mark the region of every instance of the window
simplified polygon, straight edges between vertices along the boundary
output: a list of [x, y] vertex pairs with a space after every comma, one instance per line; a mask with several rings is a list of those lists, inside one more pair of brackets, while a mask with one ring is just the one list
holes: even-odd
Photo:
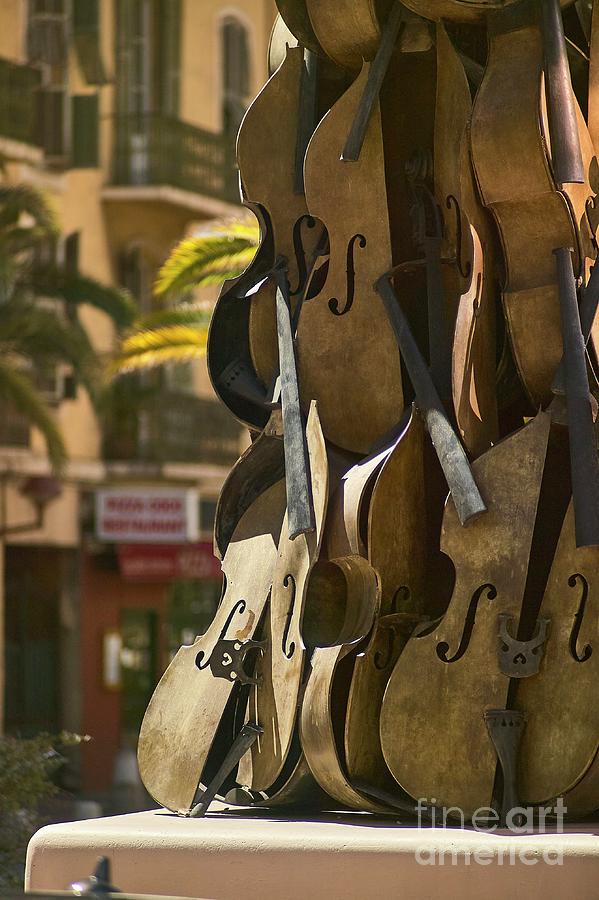
[[98, 144], [99, 138], [98, 129], [99, 115], [98, 94], [72, 96], [72, 158], [71, 163], [74, 168], [94, 168], [98, 166], [99, 158]]
[[238, 20], [229, 18], [223, 22], [221, 35], [223, 72], [222, 76], [223, 92], [223, 130], [227, 134], [235, 136], [248, 105], [251, 91], [250, 80], [250, 65], [247, 30]]
[[140, 116], [149, 113], [160, 113], [172, 116], [178, 116], [179, 100], [181, 9], [181, 0], [116, 0], [116, 72], [117, 108], [120, 114]]
[[38, 65], [42, 73], [42, 82], [39, 94], [39, 140], [51, 162], [63, 162], [66, 151], [67, 121], [67, 79], [68, 75], [67, 42], [67, 19], [64, 0], [30, 0], [27, 37], [27, 44], [29, 61]]

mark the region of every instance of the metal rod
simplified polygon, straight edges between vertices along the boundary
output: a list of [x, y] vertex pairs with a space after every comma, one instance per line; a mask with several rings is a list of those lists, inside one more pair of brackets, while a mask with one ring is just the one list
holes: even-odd
[[318, 56], [310, 50], [304, 48], [304, 60], [301, 77], [296, 146], [294, 188], [294, 192], [302, 196], [305, 192], [304, 185], [304, 164], [307, 148], [317, 123], [318, 77]]
[[585, 342], [582, 334], [571, 252], [570, 248], [560, 248], [554, 251], [556, 256], [564, 352], [563, 358], [569, 435], [572, 489], [575, 517], [576, 543], [578, 547], [599, 546], [599, 459], [586, 362]]
[[[582, 294], [582, 299], [579, 308], [581, 328], [585, 346], [587, 345], [590, 338], [599, 305], [599, 264], [595, 263], [591, 270], [588, 283]], [[564, 372], [564, 362], [563, 357], [556, 372], [552, 386], [552, 392], [557, 395], [565, 395]]]
[[399, 349], [415, 391], [417, 404], [420, 409], [444, 474], [461, 524], [466, 524], [487, 510], [475, 481], [467, 456], [449, 420], [425, 361], [419, 349], [387, 274], [376, 282], [376, 289], [383, 301], [398, 344]]
[[285, 470], [289, 535], [292, 540], [299, 535], [315, 530], [315, 523], [311, 490], [309, 462], [299, 395], [299, 389], [289, 301], [289, 288], [284, 260], [278, 260], [274, 274], [277, 282], [276, 299], [276, 311], [279, 354], [280, 383], [284, 441]]
[[190, 818], [203, 817], [228, 776], [233, 770], [243, 756], [253, 745], [263, 730], [260, 726], [249, 723], [244, 725], [231, 746], [215, 775], [201, 796], [200, 802], [194, 806], [190, 813]]
[[552, 161], [555, 178], [559, 185], [571, 183], [584, 183], [585, 176], [574, 97], [567, 54], [560, 0], [541, 0], [543, 37], [545, 62], [545, 74]]
[[359, 159], [371, 115], [383, 83], [403, 21], [403, 15], [402, 4], [396, 1], [387, 20], [376, 56], [371, 66], [367, 81], [342, 154], [342, 159], [346, 161], [355, 162]]

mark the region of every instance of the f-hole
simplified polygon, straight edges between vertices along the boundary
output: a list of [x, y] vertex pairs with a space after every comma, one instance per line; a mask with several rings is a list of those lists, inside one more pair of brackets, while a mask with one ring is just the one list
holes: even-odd
[[345, 304], [341, 310], [339, 300], [334, 297], [328, 300], [328, 304], [329, 308], [334, 315], [341, 316], [349, 312], [353, 304], [355, 288], [355, 274], [354, 249], [356, 242], [361, 249], [365, 249], [367, 242], [363, 234], [358, 233], [351, 238], [348, 244], [346, 265], [347, 293]]
[[[246, 606], [246, 601], [241, 599], [234, 605], [229, 613], [219, 635], [218, 641], [223, 640], [228, 630], [235, 615], [244, 613]], [[199, 670], [204, 670], [210, 665], [211, 653], [206, 660], [204, 651], [199, 651], [195, 660], [195, 664]]]
[[589, 591], [589, 586], [587, 580], [580, 574], [574, 574], [568, 580], [568, 585], [573, 588], [580, 584], [582, 591], [578, 610], [575, 615], [569, 642], [569, 648], [572, 658], [577, 662], [582, 663], [587, 661], [591, 657], [593, 650], [590, 644], [586, 644], [583, 649], [580, 655], [577, 646], [580, 633], [584, 617]]
[[294, 578], [291, 574], [287, 574], [283, 580], [283, 586], [290, 589], [291, 592], [285, 627], [282, 640], [282, 649], [283, 653], [287, 659], [291, 659], [295, 652], [296, 645], [294, 641], [288, 644], [289, 632], [294, 609], [296, 592], [296, 583]]
[[406, 585], [401, 585], [396, 591], [393, 596], [391, 603], [391, 612], [395, 614], [404, 611], [411, 598], [411, 593], [410, 588]]
[[474, 626], [478, 604], [482, 596], [486, 592], [488, 600], [494, 600], [497, 596], [497, 590], [492, 584], [486, 583], [478, 588], [474, 593], [470, 601], [459, 646], [456, 652], [452, 657], [448, 657], [447, 655], [450, 648], [448, 642], [441, 642], [437, 645], [436, 650], [437, 655], [440, 660], [446, 663], [452, 663], [457, 661], [463, 657], [469, 645]]
[[290, 296], [295, 296], [303, 290], [307, 281], [308, 273], [306, 254], [303, 237], [303, 228], [304, 222], [307, 229], [312, 229], [316, 226], [316, 221], [312, 216], [305, 214], [298, 219], [293, 228], [293, 241], [295, 258], [298, 272], [298, 283], [296, 289], [290, 289]]

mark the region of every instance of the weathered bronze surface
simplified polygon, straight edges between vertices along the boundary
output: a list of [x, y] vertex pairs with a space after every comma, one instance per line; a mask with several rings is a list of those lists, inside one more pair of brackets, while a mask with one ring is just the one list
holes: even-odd
[[242, 516], [228, 545], [222, 565], [226, 581], [225, 593], [214, 619], [208, 630], [191, 645], [180, 648], [156, 687], [143, 719], [138, 744], [138, 766], [145, 788], [159, 804], [178, 813], [187, 813], [192, 805], [214, 737], [236, 681], [214, 678], [209, 666], [210, 658], [216, 644], [226, 636], [242, 642], [253, 637], [267, 601], [277, 557], [277, 548], [285, 506], [285, 483], [280, 481], [261, 494]]
[[[345, 723], [345, 760], [350, 780], [387, 788], [393, 786], [380, 746], [379, 723], [383, 694], [397, 658], [421, 614], [426, 613], [427, 605], [424, 593], [427, 545], [424, 460], [424, 426], [418, 413], [414, 408], [408, 423], [391, 445], [391, 451], [376, 474], [368, 508], [367, 559], [379, 575], [381, 583], [381, 599], [380, 614], [372, 639], [356, 658], [349, 690]], [[344, 479], [346, 497], [354, 493], [347, 485], [354, 479], [363, 484], [361, 466], [355, 466]], [[354, 513], [355, 524], [349, 534], [358, 532], [364, 492], [369, 487], [365, 484]]]
[[300, 44], [315, 53], [323, 53], [309, 18], [307, 7], [307, 0], [276, 0], [277, 7], [282, 18], [291, 32], [294, 34]]
[[468, 451], [476, 457], [489, 448], [499, 435], [496, 389], [495, 339], [496, 238], [490, 218], [479, 197], [470, 157], [469, 123], [472, 109], [472, 102], [466, 74], [461, 60], [442, 25], [437, 25], [437, 94], [435, 124], [435, 194], [445, 216], [445, 257], [455, 260], [453, 267], [444, 266], [446, 294], [448, 298], [447, 316], [453, 328], [452, 387], [454, 412], [459, 433]]
[[305, 166], [306, 197], [310, 213], [323, 221], [329, 230], [330, 252], [328, 276], [322, 291], [303, 306], [298, 328], [298, 364], [304, 404], [311, 398], [317, 399], [324, 437], [343, 449], [364, 453], [399, 421], [403, 405], [401, 369], [392, 331], [373, 285], [376, 277], [391, 266], [391, 251], [388, 224], [386, 183], [379, 106], [374, 106], [359, 161], [352, 164], [339, 159], [368, 75], [366, 64], [358, 78], [320, 123], [309, 146]]
[[[527, 802], [538, 803], [563, 795], [572, 814], [581, 814], [599, 808], [599, 784], [595, 775], [597, 750], [599, 745], [599, 709], [595, 700], [599, 675], [599, 550], [595, 548], [576, 549], [574, 510], [570, 504], [564, 523], [539, 614], [550, 621], [549, 632], [539, 674], [518, 683], [515, 706], [527, 714], [528, 724], [522, 742], [519, 771], [522, 798]], [[577, 796], [569, 797], [567, 792], [579, 785]]]
[[491, 803], [497, 758], [483, 719], [486, 710], [506, 708], [510, 681], [500, 670], [497, 654], [499, 613], [507, 613], [519, 622], [549, 433], [550, 416], [540, 412], [534, 421], [481, 456], [472, 466], [488, 506], [488, 512], [465, 530], [460, 527], [452, 500], [446, 506], [441, 547], [455, 565], [456, 579], [453, 596], [446, 614], [439, 622], [414, 633], [400, 655], [384, 696], [381, 718], [381, 745], [389, 768], [401, 786], [414, 797], [435, 798], [439, 806], [457, 806], [470, 816], [478, 807]]
[[425, 362], [422, 356], [387, 275], [383, 275], [376, 283], [376, 289], [383, 299], [396, 339], [415, 391], [417, 404], [425, 423], [454, 501], [461, 524], [464, 525], [486, 512], [486, 507], [477, 485], [467, 457], [452, 427]]
[[328, 499], [328, 459], [316, 406], [313, 402], [306, 428], [315, 519], [315, 531], [291, 539], [287, 515], [284, 519], [273, 576], [268, 614], [267, 649], [257, 665], [258, 682], [251, 691], [247, 720], [262, 726], [263, 732], [249, 754], [241, 760], [238, 781], [256, 791], [267, 790], [275, 783], [287, 758], [296, 724], [298, 701], [305, 662], [305, 645], [302, 635], [302, 619], [310, 574], [319, 554]]
[[[295, 172], [298, 120], [304, 60], [303, 47], [288, 48], [286, 59], [256, 97], [244, 118], [238, 135], [237, 152], [244, 200], [248, 206], [258, 204], [266, 209], [273, 246], [277, 255], [287, 260], [292, 294], [298, 288], [300, 280], [300, 258], [296, 253], [296, 242], [301, 239], [304, 256], [309, 257], [319, 236], [318, 231], [306, 219], [308, 212], [304, 195], [295, 191]], [[276, 286], [272, 278], [252, 297], [249, 324], [249, 340], [252, 359], [257, 373], [265, 385], [269, 386], [278, 369], [275, 303]], [[256, 165], [256, 160], [269, 158], [269, 165]]]
[[312, 25], [320, 45], [331, 59], [339, 65], [350, 70], [359, 70], [364, 60], [372, 60], [376, 53], [381, 36], [381, 27], [395, 0], [319, 0], [305, 0]]
[[503, 300], [516, 363], [523, 382], [535, 403], [549, 401], [552, 378], [562, 355], [559, 305], [553, 250], [559, 246], [576, 246], [577, 239], [565, 197], [558, 193], [549, 165], [540, 116], [543, 55], [541, 33], [532, 5], [529, 21], [513, 29], [507, 21], [503, 32], [498, 26], [491, 36], [487, 69], [475, 102], [471, 127], [472, 156], [479, 187], [486, 206], [492, 211], [500, 231], [505, 259], [505, 277]]
[[[403, 0], [406, 6], [421, 15], [438, 21], [444, 19], [462, 22], [481, 22], [488, 14], [508, 7], [520, 1], [518, 0]], [[571, 4], [574, 0], [561, 0], [562, 7]]]
[[332, 797], [350, 808], [377, 812], [383, 807], [367, 799], [351, 785], [343, 760], [343, 743], [337, 741], [337, 723], [344, 718], [343, 699], [335, 698], [335, 684], [339, 668], [371, 632], [380, 605], [380, 586], [377, 574], [363, 557], [351, 556], [332, 560], [333, 566], [341, 570], [345, 581], [345, 614], [342, 628], [330, 646], [315, 647], [311, 657], [311, 668], [303, 698], [300, 722], [300, 733], [302, 748], [311, 771], [323, 789]]
[[214, 535], [214, 554], [222, 560], [239, 520], [261, 493], [284, 477], [284, 463], [281, 412], [277, 409], [271, 415], [265, 428], [242, 455], [228, 474], [220, 493], [215, 514]]

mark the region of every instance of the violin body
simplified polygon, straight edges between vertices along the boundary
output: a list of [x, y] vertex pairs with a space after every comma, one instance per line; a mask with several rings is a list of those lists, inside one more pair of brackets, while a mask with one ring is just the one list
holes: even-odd
[[394, 787], [380, 746], [379, 723], [384, 691], [399, 656], [415, 625], [431, 612], [426, 586], [427, 552], [427, 531], [425, 489], [424, 427], [418, 412], [414, 408], [406, 425], [391, 445], [389, 454], [374, 476], [374, 485], [365, 488], [372, 491], [368, 507], [368, 528], [365, 554], [371, 566], [378, 572], [381, 583], [380, 610], [371, 639], [363, 650], [356, 656], [348, 696], [344, 738], [347, 771], [351, 781], [375, 786], [391, 791]]
[[363, 558], [358, 556], [348, 556], [329, 561], [324, 579], [330, 586], [324, 594], [329, 604], [329, 625], [334, 631], [336, 622], [342, 626], [324, 645], [326, 631], [321, 620], [327, 621], [327, 611], [319, 612], [319, 621], [314, 623], [314, 640], [321, 642], [321, 646], [315, 645], [311, 655], [309, 676], [307, 680], [301, 709], [300, 726], [301, 746], [311, 771], [322, 788], [332, 797], [349, 808], [380, 812], [384, 810], [383, 806], [367, 798], [353, 787], [348, 777], [344, 758], [343, 739], [339, 740], [337, 733], [337, 723], [343, 720], [347, 694], [346, 683], [355, 652], [362, 642], [369, 639], [378, 612], [380, 600], [380, 583], [377, 574]]
[[464, 66], [443, 25], [439, 24], [436, 29], [437, 61], [437, 109], [435, 119], [435, 194], [445, 218], [445, 254], [456, 261], [452, 268], [445, 267], [449, 322], [451, 327], [451, 379], [453, 408], [458, 431], [468, 451], [476, 458], [499, 438], [496, 384], [496, 332], [495, 313], [497, 241], [493, 223], [479, 196], [470, 157], [469, 123], [472, 112], [472, 99]]
[[509, 615], [515, 633], [521, 612], [549, 433], [550, 416], [540, 412], [535, 420], [479, 457], [472, 466], [489, 511], [463, 530], [459, 525], [452, 500], [447, 501], [440, 547], [454, 562], [456, 577], [452, 599], [444, 616], [437, 622], [416, 630], [402, 651], [385, 691], [380, 722], [382, 750], [391, 773], [408, 794], [447, 807], [458, 807], [469, 817], [479, 806], [491, 804], [497, 764], [496, 751], [485, 729], [484, 712], [506, 708], [511, 680], [501, 671], [498, 656], [499, 614]]
[[385, 21], [393, 4], [393, 0], [340, 0], [332, 4], [329, 0], [305, 0], [311, 24], [319, 44], [331, 59], [339, 66], [355, 72], [360, 70], [364, 60], [369, 61], [373, 59], [381, 39], [381, 21]]
[[538, 674], [520, 681], [516, 695], [516, 707], [527, 715], [527, 724], [522, 739], [519, 761], [519, 784], [524, 802], [538, 804], [562, 797], [570, 815], [584, 815], [599, 808], [599, 785], [597, 781], [597, 752], [599, 748], [599, 712], [595, 701], [599, 679], [599, 651], [597, 645], [599, 622], [599, 551], [595, 548], [576, 548], [573, 505], [569, 504], [539, 614], [549, 621], [549, 634]]
[[388, 222], [385, 168], [379, 107], [375, 105], [359, 160], [353, 164], [341, 160], [343, 147], [368, 75], [368, 63], [361, 74], [320, 123], [308, 147], [305, 164], [306, 198], [310, 214], [323, 222], [329, 233], [330, 253], [327, 279], [321, 292], [304, 304], [299, 322], [297, 340], [299, 378], [305, 398], [317, 398], [324, 435], [329, 441], [344, 450], [365, 453], [400, 419], [403, 406], [402, 375], [395, 340], [382, 304], [373, 286], [377, 274], [391, 268], [392, 261]]
[[252, 361], [249, 340], [250, 305], [245, 296], [246, 292], [267, 273], [271, 265], [274, 251], [263, 224], [264, 239], [249, 267], [237, 278], [226, 281], [222, 287], [210, 321], [207, 344], [207, 366], [210, 379], [216, 395], [241, 423], [251, 429], [261, 431], [267, 424], [270, 412], [266, 404], [266, 389], [258, 377]]
[[[564, 193], [558, 190], [547, 151], [547, 128], [543, 124], [542, 95], [543, 45], [536, 5], [524, 3], [513, 22], [507, 14], [493, 16], [487, 69], [475, 102], [471, 127], [472, 160], [483, 201], [494, 217], [500, 234], [505, 262], [503, 302], [515, 360], [522, 381], [534, 405], [550, 402], [552, 381], [563, 354], [558, 286], [553, 251], [561, 246], [574, 248], [577, 258], [577, 272], [584, 273], [587, 256], [594, 255], [585, 207], [592, 192], [589, 184], [564, 186]], [[590, 172], [592, 153], [583, 118], [579, 111], [579, 127], [586, 173]]]
[[[442, 19], [467, 23], [480, 23], [491, 13], [505, 9], [510, 6], [516, 4], [519, 0], [402, 0], [407, 7], [422, 16], [438, 21]], [[569, 6], [574, 0], [561, 0], [562, 6]]]
[[[268, 222], [268, 236], [276, 255], [287, 260], [289, 284], [292, 296], [301, 292], [307, 274], [302, 268], [319, 235], [314, 222], [309, 220], [305, 197], [295, 186], [298, 123], [304, 63], [304, 51], [300, 46], [288, 48], [285, 60], [254, 100], [242, 121], [237, 142], [237, 154], [242, 183], [242, 195], [247, 206], [260, 208], [259, 219]], [[259, 379], [268, 388], [278, 371], [278, 359], [275, 302], [276, 287], [272, 279], [267, 281], [251, 299], [249, 318], [249, 346], [253, 364]], [[255, 165], [258, 159], [271, 159], [271, 165]]]
[[301, 45], [311, 51], [318, 54], [322, 54], [323, 52], [311, 23], [307, 7], [307, 0], [275, 0], [280, 16], [290, 31]]
[[284, 766], [291, 747], [305, 662], [306, 649], [302, 636], [302, 620], [311, 571], [319, 556], [328, 501], [329, 483], [329, 469], [326, 448], [318, 416], [317, 405], [312, 403], [306, 430], [316, 528], [313, 532], [290, 539], [286, 516], [283, 522], [268, 607], [265, 634], [267, 646], [256, 667], [257, 683], [251, 687], [248, 709], [248, 719], [263, 728], [263, 733], [250, 751], [241, 759], [238, 777], [239, 782], [255, 791], [266, 791], [274, 785]]
[[[236, 644], [243, 650], [243, 644], [254, 637], [267, 601], [277, 557], [277, 548], [285, 507], [285, 482], [279, 481], [259, 496], [244, 513], [233, 533], [222, 562], [225, 579], [225, 590], [215, 617], [208, 630], [191, 645], [181, 647], [163, 675], [152, 696], [141, 726], [138, 747], [139, 770], [146, 789], [159, 804], [180, 814], [187, 814], [193, 805], [196, 792], [201, 781], [212, 744], [234, 687], [242, 680], [240, 671], [235, 673], [231, 658], [231, 647]], [[228, 657], [231, 670], [229, 677], [224, 677]]]

